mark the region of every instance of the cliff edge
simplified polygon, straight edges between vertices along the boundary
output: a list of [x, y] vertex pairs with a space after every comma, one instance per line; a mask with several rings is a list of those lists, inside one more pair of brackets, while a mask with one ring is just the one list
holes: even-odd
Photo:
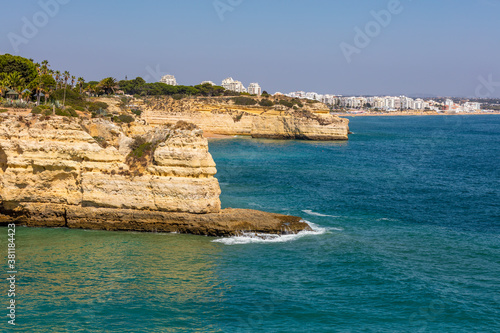
[[148, 123], [160, 125], [177, 122], [181, 120], [193, 123], [205, 131], [215, 134], [228, 135], [244, 135], [256, 138], [285, 139], [314, 140], [330, 141], [335, 140], [348, 140], [349, 128], [349, 120], [331, 115], [326, 105], [320, 103], [302, 105], [301, 109], [296, 109], [277, 104], [271, 107], [256, 106], [243, 106], [235, 104], [233, 100], [225, 98], [199, 98], [176, 100], [170, 98], [162, 99], [159, 98], [145, 101], [143, 117]]
[[54, 116], [0, 116], [0, 225], [15, 222], [21, 225], [113, 230], [127, 230], [189, 233], [201, 235], [222, 236], [236, 235], [242, 232], [285, 233], [295, 233], [310, 227], [299, 218], [249, 210], [233, 209], [221, 210], [219, 182], [215, 177], [216, 167], [201, 129], [185, 122], [178, 122], [174, 125], [154, 127], [137, 124], [117, 124], [101, 119], [83, 119]]

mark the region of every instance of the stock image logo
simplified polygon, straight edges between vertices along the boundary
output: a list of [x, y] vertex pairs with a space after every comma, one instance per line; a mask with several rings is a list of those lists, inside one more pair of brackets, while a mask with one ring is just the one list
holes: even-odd
[[50, 20], [56, 17], [59, 13], [62, 6], [67, 4], [72, 0], [42, 0], [38, 2], [40, 10], [36, 12], [30, 17], [23, 16], [21, 19], [21, 27], [19, 32], [9, 32], [7, 36], [15, 53], [19, 54], [21, 45], [26, 45], [39, 34], [40, 30], [49, 24]]

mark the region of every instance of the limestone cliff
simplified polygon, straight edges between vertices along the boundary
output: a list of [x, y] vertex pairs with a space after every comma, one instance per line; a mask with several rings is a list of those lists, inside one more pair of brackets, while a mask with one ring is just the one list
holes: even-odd
[[349, 120], [337, 117], [329, 113], [324, 104], [318, 103], [303, 106], [303, 110], [292, 110], [279, 105], [267, 108], [256, 106], [238, 106], [220, 99], [188, 99], [177, 101], [170, 99], [165, 101], [158, 100], [149, 102], [144, 105], [145, 111], [143, 117], [149, 124], [164, 124], [173, 123], [182, 120], [194, 123], [205, 131], [216, 134], [231, 135], [247, 135], [256, 138], [291, 139], [318, 140], [347, 140], [349, 132]]
[[151, 128], [146, 125], [118, 125], [102, 119], [81, 120], [55, 116], [51, 117], [29, 116], [23, 117], [1, 116], [0, 121], [0, 210], [3, 215], [0, 219], [0, 223], [13, 220], [29, 226], [49, 226], [119, 230], [138, 230], [178, 232], [188, 232], [197, 234], [228, 235], [244, 230], [262, 231], [261, 227], [281, 232], [287, 225], [292, 231], [308, 227], [293, 218], [264, 213], [268, 223], [259, 225], [249, 212], [238, 210], [221, 210], [219, 184], [215, 177], [216, 171], [215, 164], [208, 150], [207, 140], [202, 136], [202, 131], [194, 125], [180, 122], [174, 125]]

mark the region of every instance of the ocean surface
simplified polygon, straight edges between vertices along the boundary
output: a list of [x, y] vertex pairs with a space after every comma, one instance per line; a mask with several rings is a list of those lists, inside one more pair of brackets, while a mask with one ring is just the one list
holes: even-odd
[[[300, 216], [311, 223], [315, 231], [281, 238], [248, 236], [223, 239], [185, 235], [18, 228], [16, 238], [18, 266], [16, 329], [7, 326], [7, 281], [1, 283], [2, 298], [0, 331], [39, 332], [500, 332], [500, 116], [377, 117], [352, 117], [350, 142], [317, 142], [238, 139], [210, 140], [210, 150], [218, 166], [223, 207], [247, 208]], [[7, 228], [0, 228], [1, 249], [6, 264]]]

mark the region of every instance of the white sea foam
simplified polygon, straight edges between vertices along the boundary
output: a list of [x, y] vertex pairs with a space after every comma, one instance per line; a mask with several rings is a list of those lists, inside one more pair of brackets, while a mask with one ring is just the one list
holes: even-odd
[[313, 223], [303, 220], [311, 227], [312, 231], [302, 231], [296, 234], [284, 235], [267, 234], [255, 233], [244, 233], [240, 236], [236, 236], [214, 240], [213, 242], [220, 243], [227, 245], [236, 245], [258, 243], [277, 243], [290, 242], [304, 237], [325, 234], [328, 230], [325, 228], [320, 227]]
[[303, 212], [310, 215], [314, 216], [325, 217], [340, 217], [338, 216], [328, 215], [315, 212], [311, 210], [302, 210], [302, 212]]
[[395, 222], [399, 221], [397, 219], [389, 218], [380, 218], [375, 221], [386, 221]]

